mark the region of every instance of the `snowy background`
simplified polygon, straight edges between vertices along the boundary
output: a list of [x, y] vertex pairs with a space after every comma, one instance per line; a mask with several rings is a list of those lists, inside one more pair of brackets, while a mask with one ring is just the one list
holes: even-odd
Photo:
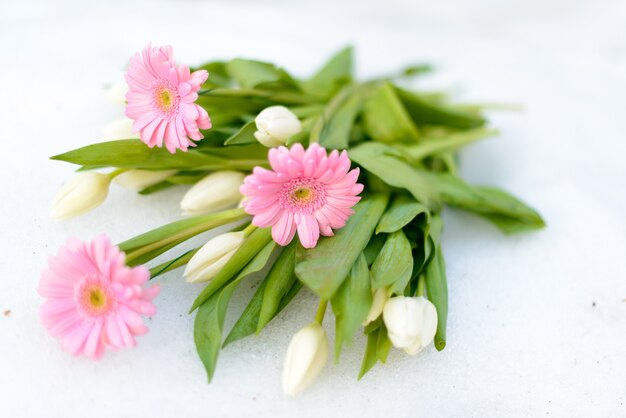
[[[80, 417], [381, 416], [483, 417], [508, 416], [618, 417], [626, 415], [626, 113], [626, 4], [623, 0], [399, 1], [172, 1], [0, 0], [0, 143], [4, 152], [0, 169], [0, 417]], [[359, 76], [386, 74], [405, 64], [428, 61], [438, 66], [439, 72], [421, 82], [424, 87], [452, 89], [459, 99], [524, 103], [524, 113], [490, 113], [490, 118], [503, 135], [471, 146], [461, 154], [461, 172], [471, 182], [503, 186], [539, 209], [549, 224], [543, 232], [506, 237], [477, 217], [453, 210], [445, 212], [444, 248], [448, 269], [450, 300], [447, 349], [439, 354], [432, 347], [414, 358], [393, 349], [387, 365], [377, 365], [360, 383], [356, 379], [365, 341], [360, 337], [343, 354], [341, 364], [327, 367], [315, 385], [295, 400], [283, 396], [280, 381], [283, 358], [291, 335], [314, 316], [315, 298], [303, 292], [259, 337], [242, 340], [221, 353], [214, 382], [208, 386], [192, 341], [192, 319], [185, 312], [200, 287], [184, 283], [177, 271], [160, 279], [159, 312], [135, 350], [109, 354], [100, 362], [68, 357], [39, 324], [36, 286], [47, 257], [70, 236], [88, 239], [105, 230], [115, 243], [177, 218], [184, 187], [145, 198], [115, 187], [106, 203], [92, 213], [66, 223], [53, 223], [48, 217], [48, 205], [56, 191], [72, 173], [72, 166], [47, 160], [48, 156], [98, 140], [103, 125], [121, 116], [122, 108], [103, 100], [102, 86], [120, 79], [127, 58], [148, 42], [173, 44], [177, 61], [195, 65], [204, 60], [240, 56], [275, 61], [300, 76], [306, 76], [333, 52], [348, 43], [356, 47]], [[226, 324], [231, 325], [253, 292], [255, 283], [248, 281], [235, 296]]]

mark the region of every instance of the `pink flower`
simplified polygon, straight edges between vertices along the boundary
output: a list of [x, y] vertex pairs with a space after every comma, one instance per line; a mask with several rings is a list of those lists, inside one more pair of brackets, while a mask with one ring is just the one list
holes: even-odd
[[148, 45], [141, 54], [137, 53], [131, 58], [129, 67], [125, 76], [129, 89], [126, 95], [127, 103], [125, 115], [134, 120], [133, 131], [140, 134], [141, 140], [151, 148], [155, 146], [162, 147], [164, 142], [169, 152], [174, 153], [177, 148], [186, 151], [189, 146], [196, 146], [190, 139], [199, 140], [204, 138], [199, 129], [211, 129], [211, 122], [207, 113], [203, 108], [194, 103], [198, 97], [197, 92], [208, 77], [207, 71], [202, 70], [191, 73], [188, 66], [177, 66], [172, 56], [172, 48], [168, 46], [156, 48]]
[[359, 173], [359, 168], [349, 171], [351, 163], [345, 150], [340, 154], [335, 149], [328, 156], [326, 149], [314, 143], [305, 151], [301, 144], [294, 144], [290, 150], [283, 146], [269, 150], [269, 161], [273, 171], [258, 167], [245, 180], [240, 189], [241, 193], [247, 197], [243, 203], [246, 212], [254, 216], [252, 223], [259, 227], [272, 226], [272, 237], [280, 245], [287, 245], [293, 238], [297, 229], [300, 241], [305, 248], [315, 248], [320, 235], [333, 236], [333, 230], [343, 227], [349, 217], [355, 212], [351, 209], [361, 198], [357, 196], [363, 189], [363, 185], [356, 183]]
[[42, 323], [54, 337], [58, 337], [63, 348], [73, 355], [83, 354], [96, 359], [104, 354], [105, 348], [118, 349], [136, 345], [134, 336], [145, 334], [148, 330], [144, 325], [141, 316], [155, 315], [156, 309], [151, 300], [160, 292], [158, 286], [144, 287], [149, 277], [149, 271], [143, 266], [130, 268], [125, 265], [125, 254], [111, 244], [108, 238], [102, 234], [89, 244], [75, 239], [70, 239], [66, 246], [61, 247], [57, 255], [49, 257], [49, 267], [42, 272], [38, 292], [47, 299], [41, 307], [40, 312]]

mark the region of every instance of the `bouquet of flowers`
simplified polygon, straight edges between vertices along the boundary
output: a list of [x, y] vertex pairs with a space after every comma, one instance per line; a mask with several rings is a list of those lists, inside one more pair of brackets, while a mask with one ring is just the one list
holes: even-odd
[[[108, 350], [135, 346], [135, 337], [148, 331], [141, 317], [155, 315], [154, 300], [160, 289], [149, 280], [183, 266], [187, 282], [206, 284], [188, 310], [195, 315], [194, 342], [210, 381], [221, 349], [233, 342], [261, 331], [303, 290], [319, 296], [319, 307], [311, 307], [312, 321], [295, 334], [286, 352], [283, 380], [284, 391], [292, 396], [308, 386], [326, 365], [330, 348], [322, 323], [329, 304], [335, 321], [334, 357], [337, 362], [343, 348], [360, 329], [367, 337], [359, 379], [379, 361], [384, 363], [392, 346], [414, 355], [433, 342], [437, 351], [445, 348], [448, 307], [445, 265], [441, 244], [442, 210], [447, 204], [476, 213], [507, 233], [543, 228], [541, 215], [516, 198], [497, 188], [470, 185], [457, 176], [456, 153], [462, 146], [498, 133], [487, 127], [482, 106], [451, 104], [444, 94], [413, 91], [400, 86], [402, 80], [429, 71], [427, 66], [410, 67], [392, 76], [360, 82], [353, 78], [351, 48], [340, 51], [310, 78], [300, 81], [275, 64], [244, 59], [210, 62], [193, 69], [175, 62], [171, 47], [147, 47], [130, 59], [125, 78], [125, 120], [118, 124], [117, 140], [97, 143], [51, 157], [79, 166], [77, 175], [62, 187], [51, 207], [52, 218], [64, 220], [94, 209], [104, 201], [112, 182], [146, 195], [180, 185], [192, 185], [180, 203], [184, 218], [114, 245], [104, 234], [87, 243], [73, 238], [50, 259], [39, 284], [39, 293], [46, 299], [41, 308], [42, 323], [70, 354], [99, 358]], [[224, 330], [224, 321], [233, 292], [248, 276], [260, 277], [260, 285], [232, 329]], [[188, 239], [222, 225], [231, 230], [213, 237], [204, 246], [186, 251], [178, 249]]]

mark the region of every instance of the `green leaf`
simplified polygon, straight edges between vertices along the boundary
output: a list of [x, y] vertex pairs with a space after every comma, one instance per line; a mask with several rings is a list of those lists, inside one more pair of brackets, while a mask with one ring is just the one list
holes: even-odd
[[173, 259], [160, 264], [150, 269], [151, 280], [158, 276], [166, 273], [170, 271], [186, 265], [199, 249], [197, 248], [192, 250], [188, 251], [177, 257]]
[[371, 332], [367, 333], [368, 338], [365, 352], [360, 372], [358, 378], [360, 380], [379, 360], [383, 363], [385, 363], [391, 346], [391, 343], [388, 337], [386, 328], [381, 320]]
[[218, 147], [204, 147], [200, 149], [183, 152], [179, 151], [172, 155], [164, 148], [150, 148], [140, 141], [135, 139], [97, 143], [51, 157], [52, 160], [59, 160], [92, 168], [107, 167], [114, 167], [153, 170], [180, 169], [210, 170], [225, 169], [241, 169], [248, 170], [257, 165], [267, 165], [265, 147], [248, 145], [245, 149], [237, 148], [237, 149]]
[[286, 71], [270, 63], [258, 61], [237, 58], [229, 62], [226, 67], [228, 74], [243, 88], [272, 88], [276, 87], [285, 88], [297, 89], [297, 84]]
[[302, 84], [304, 90], [309, 93], [316, 94], [327, 97], [337, 91], [342, 84], [347, 83], [352, 79], [353, 63], [353, 51], [352, 47], [346, 47], [337, 53], [310, 79]]
[[485, 119], [474, 114], [449, 107], [428, 100], [415, 93], [396, 87], [395, 91], [405, 108], [413, 122], [419, 126], [424, 125], [441, 125], [461, 129], [470, 129], [479, 127], [485, 124]]
[[408, 145], [402, 147], [407, 159], [414, 162], [418, 162], [427, 157], [442, 153], [455, 151], [463, 146], [478, 140], [499, 134], [497, 130], [481, 128], [471, 130], [458, 132], [438, 138], [424, 138], [420, 143], [413, 145]]
[[417, 169], [393, 155], [396, 151], [392, 147], [376, 143], [364, 143], [350, 150], [350, 158], [391, 186], [403, 188], [407, 190], [420, 202], [432, 209], [436, 209], [443, 203], [457, 206], [480, 214], [497, 215], [513, 219], [530, 226], [540, 228], [545, 225], [540, 215], [533, 209], [507, 193], [493, 188], [473, 187], [454, 175], [447, 173], [435, 173]]
[[231, 84], [231, 80], [227, 73], [226, 68], [226, 63], [221, 61], [214, 61], [202, 65], [202, 66], [192, 69], [192, 71], [203, 70], [208, 71], [209, 75], [208, 79], [202, 86], [202, 88], [227, 87]]
[[336, 318], [335, 351], [335, 361], [338, 361], [343, 343], [346, 342], [350, 343], [355, 332], [366, 318], [372, 303], [372, 296], [369, 270], [365, 257], [362, 253], [352, 267], [349, 275], [331, 300], [332, 308]]
[[257, 229], [244, 241], [241, 247], [237, 250], [220, 271], [208, 284], [198, 296], [190, 309], [191, 312], [200, 306], [216, 292], [220, 289], [236, 274], [243, 268], [271, 241], [271, 229], [267, 228]]
[[363, 252], [365, 256], [368, 266], [372, 264], [378, 255], [384, 244], [386, 240], [386, 235], [373, 235], [367, 245]]
[[223, 348], [230, 344], [254, 333], [256, 329], [263, 299], [263, 292], [267, 285], [267, 278], [260, 285], [242, 314], [233, 327], [225, 340], [223, 344]]
[[377, 351], [378, 335], [380, 331], [380, 327], [376, 329], [367, 335], [367, 341], [366, 348], [364, 356], [358, 378], [359, 380], [376, 364], [378, 360]]
[[435, 306], [437, 310], [438, 321], [434, 344], [437, 350], [440, 351], [444, 349], [446, 344], [446, 327], [448, 308], [448, 296], [444, 257], [440, 245], [436, 245], [434, 256], [426, 268], [425, 275], [427, 294], [428, 298]]
[[237, 132], [228, 138], [224, 143], [225, 146], [232, 145], [238, 145], [254, 143], [258, 143], [257, 139], [255, 138], [254, 134], [257, 130], [255, 121], [251, 119], [251, 121], [247, 123]]
[[371, 269], [372, 285], [373, 289], [383, 288], [389, 286], [390, 293], [403, 294], [404, 289], [410, 280], [413, 266], [413, 258], [411, 252], [411, 245], [403, 231], [399, 230], [388, 235], [387, 239], [383, 247], [374, 262]]
[[293, 240], [277, 260], [274, 265], [268, 276], [266, 286], [263, 292], [262, 305], [259, 314], [257, 323], [255, 328], [257, 334], [265, 327], [267, 323], [273, 319], [277, 312], [281, 301], [293, 286], [297, 279], [294, 272], [296, 249], [299, 246], [297, 240]]
[[149, 186], [138, 192], [139, 194], [144, 195], [149, 195], [168, 188], [175, 186], [175, 184], [174, 184], [168, 180], [164, 180], [164, 181], [158, 183], [151, 186]]
[[402, 195], [398, 195], [394, 200], [381, 219], [376, 229], [376, 233], [390, 233], [398, 231], [411, 222], [417, 215], [424, 213], [428, 218], [430, 215], [427, 207], [410, 197]]
[[334, 237], [321, 238], [316, 247], [307, 250], [299, 246], [296, 255], [296, 274], [298, 278], [323, 300], [329, 300], [345, 280], [353, 265], [367, 244], [387, 204], [388, 194], [376, 194], [364, 198], [354, 207], [355, 214], [350, 217], [346, 225], [337, 231]]
[[494, 202], [501, 206], [510, 207], [512, 211], [522, 212], [521, 216], [513, 217], [491, 213], [479, 212], [478, 214], [491, 222], [503, 232], [507, 234], [536, 230], [545, 227], [545, 223], [538, 213], [513, 196], [502, 190], [496, 188], [480, 187], [476, 187], [478, 191], [484, 199]]
[[375, 140], [382, 142], [405, 141], [410, 142], [419, 140], [419, 132], [396, 93], [393, 86], [389, 83], [385, 83], [380, 86], [376, 92], [372, 94], [365, 104], [363, 115], [364, 127], [367, 134]]
[[364, 98], [369, 91], [369, 86], [361, 86], [357, 88], [350, 89], [347, 95], [337, 104], [333, 99], [323, 113], [324, 125], [319, 138], [319, 144], [329, 149], [344, 149], [348, 148], [348, 144], [351, 136], [351, 132], [356, 119], [361, 111], [364, 103]]
[[158, 252], [158, 254], [165, 252], [160, 250], [172, 248], [169, 245], [182, 242], [198, 234], [213, 228], [233, 222], [244, 218], [248, 216], [242, 209], [232, 209], [221, 212], [193, 217], [173, 222], [125, 241], [118, 245], [121, 251], [125, 252], [127, 264], [134, 265], [143, 263], [144, 261], [137, 262], [138, 259], [150, 253]]
[[262, 269], [266, 264], [276, 246], [275, 242], [269, 242], [240, 273], [235, 280], [214, 294], [199, 307], [194, 323], [194, 340], [198, 354], [205, 367], [208, 377], [209, 382], [212, 380], [215, 370], [219, 350], [222, 344], [222, 332], [227, 308], [234, 291], [243, 278]]

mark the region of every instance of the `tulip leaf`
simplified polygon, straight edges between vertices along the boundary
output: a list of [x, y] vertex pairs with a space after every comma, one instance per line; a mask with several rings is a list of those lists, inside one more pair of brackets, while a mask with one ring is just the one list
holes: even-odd
[[[233, 327], [223, 344], [224, 347], [256, 332], [258, 334], [261, 330], [258, 325], [265, 296], [266, 290], [270, 284], [269, 282], [270, 276], [269, 274], [260, 285], [242, 314]], [[280, 299], [264, 326], [279, 314], [300, 290], [302, 286], [301, 282], [296, 281], [292, 271], [293, 280], [290, 287]], [[270, 274], [280, 261], [280, 259], [275, 262]]]
[[433, 251], [432, 257], [426, 267], [424, 276], [426, 289], [428, 298], [434, 305], [437, 311], [438, 321], [434, 344], [437, 350], [440, 351], [444, 349], [446, 344], [446, 328], [448, 309], [448, 296], [446, 272], [444, 258], [440, 242], [440, 236], [442, 228], [442, 221], [439, 215], [431, 217], [429, 236], [432, 245]]
[[403, 153], [409, 161], [418, 162], [424, 158], [438, 154], [455, 151], [463, 146], [484, 138], [499, 134], [497, 130], [481, 128], [471, 130], [456, 132], [450, 134], [442, 137], [430, 138], [425, 138], [418, 144], [402, 146]]
[[437, 208], [442, 202], [475, 212], [480, 215], [485, 215], [488, 220], [494, 215], [516, 221], [531, 228], [541, 228], [545, 225], [540, 215], [518, 199], [501, 190], [491, 188], [471, 186], [456, 176], [448, 173], [438, 173], [417, 169], [395, 156], [395, 149], [384, 144], [370, 143], [364, 143], [350, 150], [350, 158], [391, 186], [403, 188], [407, 190], [420, 202], [431, 208]]
[[[362, 109], [365, 95], [368, 90], [363, 85], [359, 88], [350, 88], [348, 92], [337, 104], [334, 98], [329, 104], [322, 114], [324, 121], [324, 125], [319, 137], [319, 144], [329, 149], [347, 149], [353, 127], [356, 119]], [[340, 92], [336, 97], [343, 95]]]
[[266, 244], [261, 251], [259, 251], [249, 264], [240, 272], [236, 279], [223, 288], [211, 295], [204, 303], [200, 305], [194, 322], [194, 339], [197, 351], [200, 358], [205, 367], [209, 383], [212, 379], [214, 374], [219, 351], [222, 344], [222, 332], [227, 308], [234, 291], [244, 277], [263, 269], [266, 264], [277, 244], [273, 241]]
[[144, 263], [161, 254], [176, 245], [196, 235], [216, 227], [230, 223], [244, 218], [248, 216], [242, 209], [232, 209], [226, 211], [179, 220], [145, 233], [123, 242], [118, 245], [121, 251], [125, 252], [127, 264], [131, 266]]
[[316, 247], [308, 250], [301, 247], [296, 251], [296, 264], [295, 271], [298, 278], [323, 300], [329, 300], [341, 285], [348, 275], [353, 265], [367, 244], [387, 204], [388, 194], [375, 194], [363, 198], [354, 208], [355, 213], [349, 218], [345, 226], [337, 231], [334, 237], [321, 238]]
[[470, 129], [479, 127], [485, 125], [485, 119], [478, 115], [449, 107], [429, 100], [417, 94], [401, 88], [395, 87], [395, 92], [397, 96], [410, 116], [413, 122], [419, 126], [424, 125], [440, 125], [460, 129]]
[[200, 306], [216, 292], [229, 282], [229, 280], [250, 262], [271, 240], [271, 231], [268, 227], [261, 229], [257, 229], [253, 232], [250, 235], [228, 261], [220, 271], [208, 284], [198, 296], [190, 309], [190, 313]]
[[397, 195], [381, 219], [376, 229], [376, 233], [392, 233], [400, 230], [410, 223], [415, 217], [423, 213], [428, 217], [429, 213], [428, 208], [422, 204], [416, 201], [412, 198], [404, 195]]
[[390, 83], [382, 83], [376, 92], [372, 94], [366, 102], [364, 107], [363, 114], [364, 127], [367, 134], [375, 140], [382, 142], [404, 141], [409, 142], [418, 140], [420, 135], [416, 126], [407, 112], [403, 104], [398, 97], [393, 87]]
[[355, 332], [361, 325], [366, 318], [372, 303], [372, 296], [370, 280], [370, 274], [365, 257], [362, 252], [354, 264], [347, 278], [332, 298], [331, 303], [336, 320], [335, 349], [335, 361], [338, 362], [342, 346], [344, 342], [350, 343]]
[[181, 169], [207, 170], [230, 169], [250, 170], [258, 165], [267, 166], [266, 153], [266, 148], [256, 144], [236, 148], [212, 147], [203, 146], [197, 149], [191, 149], [186, 152], [179, 151], [174, 154], [169, 153], [165, 148], [150, 148], [138, 139], [127, 139], [93, 144], [51, 157], [52, 160], [58, 160], [80, 165], [90, 168], [113, 167], [154, 170]]
[[384, 244], [386, 240], [386, 235], [381, 234], [379, 235], [373, 235], [367, 245], [363, 252], [365, 256], [368, 267], [372, 264], [378, 255]]
[[297, 89], [298, 85], [287, 72], [271, 63], [238, 58], [232, 60], [226, 65], [226, 69], [229, 75], [243, 88], [277, 88], [275, 87]]
[[190, 250], [173, 259], [160, 264], [150, 269], [150, 279], [153, 279], [158, 276], [166, 273], [170, 271], [186, 265], [189, 261], [197, 252], [201, 248], [195, 248], [197, 249]]
[[297, 241], [293, 240], [276, 261], [267, 278], [267, 285], [263, 291], [262, 305], [260, 310], [256, 327], [257, 335], [265, 326], [276, 315], [281, 301], [289, 291], [297, 280], [294, 271], [296, 250], [298, 246]]
[[193, 68], [192, 71], [203, 70], [207, 71], [209, 75], [208, 79], [203, 83], [202, 88], [228, 87], [232, 82], [226, 71], [226, 62], [218, 61], [212, 61], [214, 62], [209, 62], [199, 67]]
[[385, 364], [391, 345], [391, 343], [388, 337], [386, 329], [382, 321], [377, 321], [375, 326], [371, 327], [371, 331], [367, 335], [368, 339], [367, 340], [366, 349], [358, 378], [359, 380], [379, 361]]
[[386, 242], [372, 265], [371, 271], [372, 285], [374, 289], [389, 287], [389, 292], [397, 294], [403, 294], [404, 290], [410, 279], [413, 267], [413, 258], [411, 252], [411, 245], [403, 231], [399, 230], [388, 235]]
[[327, 97], [331, 95], [339, 89], [341, 85], [351, 81], [353, 69], [353, 51], [352, 47], [346, 47], [337, 53], [310, 79], [302, 83], [303, 89], [310, 94], [315, 94]]
[[244, 125], [241, 129], [227, 139], [224, 143], [225, 146], [232, 145], [238, 145], [249, 144], [258, 142], [254, 135], [257, 129], [254, 119]]

